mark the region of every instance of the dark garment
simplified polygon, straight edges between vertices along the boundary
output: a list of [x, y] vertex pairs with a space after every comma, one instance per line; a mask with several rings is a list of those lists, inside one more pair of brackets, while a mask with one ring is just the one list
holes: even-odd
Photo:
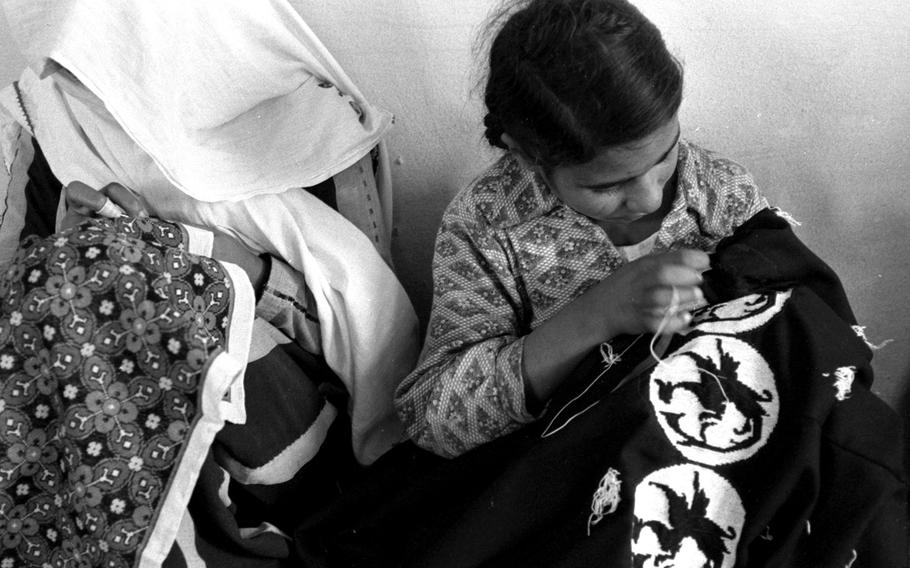
[[[545, 566], [550, 567], [683, 565], [683, 556], [703, 566], [841, 567], [900, 567], [908, 564], [907, 480], [902, 461], [902, 428], [898, 416], [871, 392], [871, 351], [853, 327], [856, 322], [836, 275], [798, 240], [787, 223], [765, 209], [717, 246], [704, 290], [711, 305], [696, 314], [693, 332], [673, 337], [661, 362], [648, 361], [650, 337], [616, 339], [610, 347], [622, 357], [608, 366], [599, 351], [582, 363], [537, 423], [450, 461], [434, 457], [406, 444], [377, 462], [366, 481], [296, 531], [298, 553], [307, 566]], [[618, 490], [618, 500], [610, 498], [610, 489]]]
[[20, 237], [20, 241], [31, 235], [41, 238], [51, 235], [55, 230], [56, 211], [62, 189], [62, 185], [52, 173], [49, 166], [37, 141], [33, 139], [34, 157], [28, 169], [28, 180], [25, 192], [26, 204], [24, 225]]
[[[350, 449], [350, 422], [343, 418], [335, 420], [316, 454], [284, 481], [245, 483], [237, 479], [226, 480], [225, 461], [231, 461], [252, 469], [283, 461], [293, 463], [294, 443], [300, 444], [324, 405], [331, 404], [344, 409], [346, 396], [340, 383], [322, 361], [305, 352], [293, 343], [286, 343], [249, 365], [245, 377], [248, 420], [244, 425], [228, 424], [218, 433], [199, 475], [188, 509], [194, 523], [193, 540], [194, 552], [211, 568], [274, 568], [299, 566], [292, 558], [292, 544], [286, 535], [291, 533], [298, 520], [333, 501], [358, 468]], [[185, 558], [184, 542], [177, 542], [163, 566], [167, 568], [189, 566]], [[267, 524], [282, 533], [273, 530], [250, 532]]]

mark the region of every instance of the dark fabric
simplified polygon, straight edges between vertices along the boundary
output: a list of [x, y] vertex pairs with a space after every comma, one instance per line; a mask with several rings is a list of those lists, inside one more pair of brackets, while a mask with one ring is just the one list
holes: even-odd
[[[277, 346], [267, 354], [249, 364], [245, 378], [247, 424], [227, 424], [217, 435], [200, 473], [188, 509], [194, 525], [193, 538], [194, 552], [210, 567], [278, 568], [297, 565], [290, 538], [276, 532], [260, 531], [253, 536], [242, 533], [269, 525], [289, 535], [299, 520], [328, 505], [359, 471], [350, 446], [350, 423], [343, 411], [333, 422], [325, 440], [314, 446], [315, 457], [296, 467], [287, 481], [244, 484], [232, 475], [230, 462], [257, 469], [280, 461], [293, 468], [295, 457], [292, 445], [305, 436], [326, 403], [344, 410], [347, 399], [343, 387], [321, 360], [292, 343]], [[186, 567], [185, 552], [179, 542], [163, 565], [168, 568]]]
[[[635, 566], [676, 565], [721, 566], [798, 567], [847, 566], [900, 567], [908, 564], [907, 481], [903, 468], [901, 423], [895, 413], [871, 392], [871, 351], [850, 327], [856, 323], [835, 273], [800, 243], [787, 224], [765, 210], [719, 246], [707, 276], [706, 294], [713, 304], [696, 314], [694, 331], [673, 338], [663, 362], [629, 372], [647, 358], [648, 338], [616, 340], [613, 351], [624, 355], [607, 370], [600, 352], [584, 362], [538, 423], [448, 462], [405, 444], [376, 463], [365, 483], [301, 525], [296, 535], [298, 555], [306, 566], [547, 566]], [[616, 511], [602, 508], [600, 521], [591, 516], [599, 483], [613, 469], [621, 481]]]
[[337, 202], [336, 189], [334, 183], [334, 178], [331, 177], [313, 187], [305, 188], [307, 190], [333, 209], [337, 211]]
[[28, 180], [25, 191], [26, 207], [24, 225], [20, 236], [20, 240], [32, 235], [41, 238], [54, 234], [56, 214], [62, 189], [62, 185], [52, 172], [36, 139], [31, 139], [34, 150], [34, 158], [28, 169]]
[[764, 210], [741, 225], [734, 235], [719, 242], [711, 259], [711, 270], [707, 272], [703, 290], [709, 304], [715, 304], [750, 294], [771, 291], [782, 291], [799, 286], [807, 288], [826, 303], [840, 319], [853, 326], [857, 322], [839, 278], [831, 268], [794, 235], [788, 222], [770, 210]]

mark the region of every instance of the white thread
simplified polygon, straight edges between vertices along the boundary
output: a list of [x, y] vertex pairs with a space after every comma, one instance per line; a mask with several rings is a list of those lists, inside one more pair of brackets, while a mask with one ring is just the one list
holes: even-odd
[[[837, 368], [834, 372], [835, 379], [834, 386], [837, 392], [835, 396], [838, 401], [842, 402], [851, 397], [853, 383], [855, 379], [855, 366]], [[830, 378], [831, 373], [823, 373], [823, 377]]]
[[727, 396], [724, 388], [723, 387], [722, 379], [725, 380], [729, 380], [725, 377], [722, 377], [704, 369], [698, 368], [699, 373], [707, 375], [713, 378], [717, 383], [719, 389], [721, 393], [724, 398], [725, 402], [729, 403], [730, 401], [729, 397]]
[[[584, 395], [614, 364], [620, 362], [621, 358], [637, 341], [642, 336], [640, 335], [617, 356], [613, 351], [612, 346], [608, 343], [601, 344], [600, 350], [605, 366], [604, 370], [578, 395], [572, 399], [556, 413], [541, 435], [541, 438], [545, 438], [560, 431], [576, 418], [589, 410], [600, 401], [596, 401], [572, 416], [556, 430], [550, 431], [550, 429], [560, 415], [566, 408]], [[673, 285], [671, 302], [663, 316], [657, 330], [653, 336], [649, 345], [649, 351], [659, 367], [665, 361], [657, 354], [655, 346], [658, 339], [663, 333], [669, 322], [680, 310], [680, 300], [677, 288]], [[717, 376], [704, 371], [715, 378], [725, 399], [729, 400]]]
[[102, 207], [97, 210], [98, 216], [115, 219], [125, 215], [125, 211], [111, 200], [111, 199], [107, 197]]
[[[662, 333], [670, 319], [678, 311], [679, 305], [679, 299], [678, 292], [675, 286], [673, 288], [673, 295], [671, 299], [671, 303], [650, 343], [650, 349], [651, 355], [657, 362], [657, 366], [665, 364], [663, 359], [656, 353], [654, 347], [657, 339]], [[719, 389], [726, 402], [730, 401], [723, 387], [722, 379], [727, 379], [704, 369], [698, 368], [698, 371], [713, 378], [717, 383]]]
[[773, 212], [793, 226], [800, 226], [803, 224], [798, 221], [789, 213], [779, 208], [775, 207], [771, 209]]
[[[550, 432], [549, 429], [558, 416], [561, 411], [568, 406], [568, 404], [561, 409], [548, 425], [544, 433], [541, 434], [541, 438], [546, 438], [560, 431], [576, 418], [585, 413], [592, 408], [601, 402], [599, 400], [592, 403], [580, 411], [570, 417], [566, 422], [556, 429]], [[574, 398], [570, 403], [580, 397], [581, 395], [578, 397]]]
[[882, 342], [878, 344], [872, 343], [867, 337], [865, 332], [866, 326], [855, 325], [851, 326], [853, 330], [867, 345], [870, 349], [875, 350], [879, 350], [883, 348], [895, 340], [891, 339], [887, 339]]
[[601, 521], [603, 517], [616, 511], [621, 499], [620, 491], [621, 487], [620, 475], [618, 471], [610, 467], [600, 481], [592, 499], [591, 509], [592, 513], [589, 517], [587, 528], [587, 535], [590, 536], [591, 527], [595, 525]]
[[812, 529], [810, 520], [807, 519], [806, 522], [806, 533], [809, 535], [811, 535]]
[[846, 568], [851, 568], [857, 559], [858, 558], [858, 554], [854, 548], [852, 551], [852, 557], [848, 562], [845, 567]]
[[661, 335], [668, 324], [670, 319], [674, 316], [679, 307], [679, 296], [677, 288], [673, 285], [672, 292], [671, 302], [664, 314], [658, 327], [650, 343], [650, 351], [653, 357], [660, 363], [662, 362], [659, 356], [657, 356], [654, 350], [654, 346], [658, 337]]
[[621, 361], [621, 355], [616, 355], [611, 344], [609, 343], [602, 343], [600, 346], [600, 351], [603, 362], [607, 367], [603, 370], [607, 370], [617, 363]]
[[649, 347], [650, 354], [657, 362], [658, 367], [664, 363], [664, 360], [656, 353], [655, 346], [659, 338], [663, 333], [669, 322], [680, 310], [680, 303], [679, 294], [677, 288], [673, 286], [672, 291], [672, 295], [670, 304], [664, 314], [658, 327], [651, 340]]
[[[637, 342], [641, 335], [639, 335], [618, 355], [614, 354], [612, 346], [608, 343], [601, 344], [600, 350], [605, 366], [603, 370], [596, 376], [582, 392], [574, 397], [561, 408], [555, 414], [541, 435], [541, 438], [546, 438], [558, 432], [565, 427], [572, 421], [592, 408], [599, 403], [599, 400], [592, 403], [580, 411], [571, 416], [567, 421], [556, 429], [550, 432], [550, 429], [564, 410], [587, 393], [602, 377], [612, 366], [620, 361], [622, 356]], [[603, 347], [606, 346], [606, 354]]]

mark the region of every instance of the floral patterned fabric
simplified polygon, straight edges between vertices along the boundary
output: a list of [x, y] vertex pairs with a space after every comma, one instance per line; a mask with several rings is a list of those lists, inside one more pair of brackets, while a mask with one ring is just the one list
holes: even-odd
[[117, 220], [95, 219], [79, 227], [41, 239], [30, 237], [23, 242], [14, 261], [0, 275], [0, 566], [66, 567], [97, 566], [121, 567], [161, 563], [169, 550], [208, 446], [224, 421], [225, 395], [245, 364], [245, 354], [232, 358], [230, 348], [246, 315], [238, 306], [249, 285], [235, 286], [230, 267], [188, 251], [188, 233], [177, 224], [123, 217]]

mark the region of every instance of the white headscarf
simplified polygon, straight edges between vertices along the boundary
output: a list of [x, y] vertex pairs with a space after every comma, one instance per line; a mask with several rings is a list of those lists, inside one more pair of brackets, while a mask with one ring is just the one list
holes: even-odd
[[270, 252], [303, 273], [316, 303], [325, 360], [351, 393], [352, 444], [356, 457], [368, 464], [405, 436], [391, 401], [396, 384], [413, 368], [419, 350], [418, 321], [405, 290], [362, 231], [303, 189], [351, 167], [377, 144], [391, 123], [391, 116], [369, 104], [286, 0], [0, 0], [30, 65], [16, 84], [0, 92], [0, 106], [38, 140], [53, 173], [64, 185], [77, 180], [98, 188], [115, 181], [137, 191], [153, 216], [229, 232], [257, 251]]
[[294, 9], [284, 0], [6, 0], [2, 2], [12, 31], [33, 69], [40, 74], [52, 60], [68, 70], [103, 102], [112, 116], [176, 187], [202, 201], [237, 200], [254, 195], [282, 192], [290, 188], [313, 186], [351, 165], [377, 144], [391, 124], [391, 115], [370, 105]]

